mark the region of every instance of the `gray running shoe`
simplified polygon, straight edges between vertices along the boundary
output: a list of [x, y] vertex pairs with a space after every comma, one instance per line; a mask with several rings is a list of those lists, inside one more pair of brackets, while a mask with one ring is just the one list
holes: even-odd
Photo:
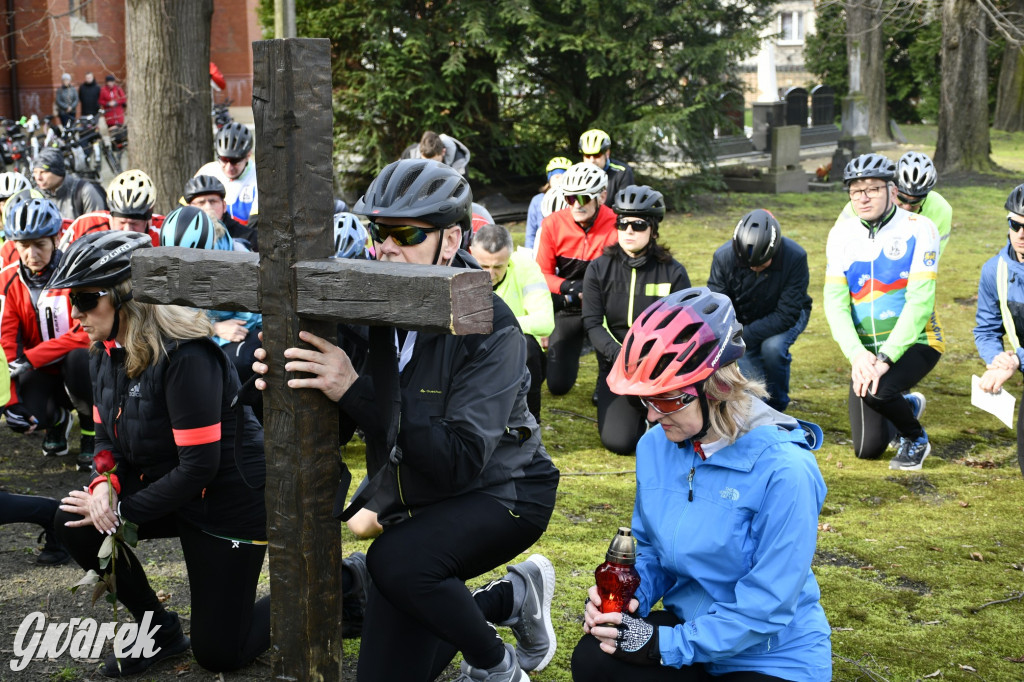
[[930, 454], [930, 443], [925, 435], [921, 440], [913, 441], [907, 438], [900, 438], [900, 445], [896, 456], [890, 462], [888, 467], [892, 470], [921, 470], [924, 459]]
[[500, 665], [490, 669], [480, 669], [472, 667], [463, 660], [461, 664], [461, 673], [455, 682], [529, 682], [529, 676], [523, 671], [511, 646], [505, 643], [507, 655]]
[[550, 613], [555, 584], [555, 572], [552, 564], [544, 555], [534, 554], [521, 563], [507, 566], [507, 570], [520, 576], [526, 582], [526, 594], [521, 610], [508, 621], [500, 624], [510, 626], [517, 640], [516, 654], [520, 666], [526, 671], [539, 671], [548, 665], [556, 650], [556, 639]]

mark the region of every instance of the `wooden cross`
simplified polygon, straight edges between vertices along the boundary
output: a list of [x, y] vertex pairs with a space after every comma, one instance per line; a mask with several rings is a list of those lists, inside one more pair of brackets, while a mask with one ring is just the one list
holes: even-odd
[[326, 259], [333, 253], [332, 130], [331, 65], [328, 39], [291, 39], [254, 42], [253, 107], [258, 141], [256, 163], [261, 209], [258, 229], [261, 254], [167, 248], [138, 250], [131, 263], [135, 298], [147, 302], [263, 313], [264, 340], [271, 367], [263, 402], [267, 469], [266, 498], [270, 561], [272, 644], [275, 680], [341, 680], [341, 548], [339, 523], [331, 516], [338, 477], [338, 407], [317, 390], [288, 389], [282, 351], [298, 345], [299, 328], [329, 339], [335, 338], [337, 322], [393, 325], [419, 331], [462, 334], [491, 332], [491, 283], [487, 272], [436, 266]]

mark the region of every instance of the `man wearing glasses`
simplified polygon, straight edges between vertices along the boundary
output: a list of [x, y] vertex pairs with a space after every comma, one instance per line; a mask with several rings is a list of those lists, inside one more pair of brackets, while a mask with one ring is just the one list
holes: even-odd
[[242, 225], [248, 224], [250, 214], [255, 213], [258, 199], [256, 169], [251, 160], [253, 145], [253, 134], [243, 123], [231, 122], [218, 131], [215, 141], [216, 160], [201, 167], [195, 175], [205, 175], [214, 177], [222, 183], [226, 191], [225, 198], [228, 214]]
[[584, 275], [590, 262], [601, 255], [605, 247], [617, 242], [616, 215], [605, 203], [608, 181], [608, 175], [597, 166], [585, 162], [571, 166], [563, 176], [561, 191], [569, 207], [553, 213], [542, 221], [540, 237], [536, 243], [537, 260], [552, 295], [555, 311], [555, 328], [549, 338], [547, 354], [547, 381], [549, 391], [554, 395], [565, 395], [575, 385], [579, 367], [579, 359], [585, 335], [581, 314]]
[[[511, 682], [527, 679], [522, 670], [540, 670], [551, 660], [556, 644], [549, 614], [555, 576], [549, 560], [537, 554], [509, 568], [507, 576], [472, 594], [464, 582], [506, 563], [533, 544], [545, 530], [555, 501], [558, 474], [541, 442], [539, 426], [527, 408], [527, 344], [510, 308], [494, 293], [492, 333], [457, 336], [378, 327], [370, 331], [370, 375], [356, 373], [346, 352], [326, 340], [302, 331], [299, 339], [315, 347], [286, 349], [286, 363], [273, 371], [304, 372], [310, 376], [288, 380], [290, 388], [316, 388], [338, 403], [342, 419], [363, 429], [369, 454], [387, 451], [389, 388], [378, 370], [393, 343], [400, 377], [400, 424], [396, 444], [401, 463], [384, 465], [369, 503], [384, 528], [366, 553], [366, 568], [371, 579], [360, 643], [358, 678], [369, 680], [432, 680], [460, 650], [465, 679]], [[458, 247], [471, 227], [471, 193], [467, 181], [453, 169], [433, 160], [405, 159], [385, 166], [352, 210], [368, 217], [379, 261], [476, 268], [471, 256]], [[489, 623], [510, 626], [517, 639], [517, 648], [502, 643]], [[267, 373], [266, 354], [260, 349], [253, 371]]]
[[929, 218], [900, 209], [896, 204], [895, 164], [879, 154], [866, 154], [853, 159], [844, 170], [844, 179], [856, 217], [839, 219], [828, 235], [824, 306], [831, 333], [852, 366], [849, 409], [855, 456], [870, 459], [880, 457], [894, 436], [898, 436], [898, 451], [889, 464], [890, 469], [919, 470], [931, 447], [919, 418], [925, 406], [924, 395], [909, 392], [938, 362], [946, 342], [934, 309], [935, 289], [940, 243], [937, 229]]
[[[986, 367], [978, 387], [989, 393], [999, 393], [1005, 383], [1021, 369], [1024, 350], [1019, 337], [1024, 329], [1024, 230], [1024, 183], [1012, 191], [1005, 203], [1008, 214], [1008, 243], [994, 256], [984, 264], [979, 282], [976, 323], [973, 333], [977, 350]], [[1017, 456], [1022, 473], [1024, 473], [1024, 408], [1019, 413], [1017, 425]], [[1004, 351], [1004, 337], [1010, 349]]]

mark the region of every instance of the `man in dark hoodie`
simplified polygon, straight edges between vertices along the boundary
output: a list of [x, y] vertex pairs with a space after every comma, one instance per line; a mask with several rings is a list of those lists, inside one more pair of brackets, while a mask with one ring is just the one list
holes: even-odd
[[98, 115], [100, 107], [99, 101], [101, 87], [96, 81], [92, 72], [85, 73], [85, 79], [78, 89], [78, 94], [80, 105], [81, 116], [94, 116]]

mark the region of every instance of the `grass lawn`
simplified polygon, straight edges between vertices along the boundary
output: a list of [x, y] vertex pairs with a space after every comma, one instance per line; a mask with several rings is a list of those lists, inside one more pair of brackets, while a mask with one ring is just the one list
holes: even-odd
[[[982, 186], [937, 186], [954, 208], [953, 232], [940, 269], [936, 306], [947, 335], [947, 349], [937, 368], [919, 385], [929, 400], [923, 421], [935, 448], [921, 472], [890, 472], [887, 459], [861, 462], [852, 455], [846, 406], [849, 365], [832, 340], [821, 307], [814, 308], [808, 328], [793, 347], [791, 414], [822, 425], [827, 442], [816, 456], [830, 490], [822, 513], [815, 569], [833, 631], [835, 680], [1023, 680], [1024, 675], [1024, 616], [1023, 600], [977, 607], [1024, 593], [1024, 482], [1016, 462], [1014, 432], [970, 405], [970, 374], [984, 371], [972, 341], [977, 279], [982, 264], [1006, 242], [1004, 198], [1024, 177], [1024, 135], [993, 134], [993, 158], [1020, 177], [991, 178]], [[555, 563], [558, 582], [553, 609], [559, 649], [549, 669], [530, 677], [540, 681], [569, 680], [569, 656], [581, 633], [581, 604], [616, 527], [629, 524], [633, 499], [634, 459], [610, 454], [600, 446], [590, 399], [597, 371], [592, 355], [583, 359], [578, 386], [565, 397], [544, 396], [544, 440], [562, 475], [557, 505], [547, 532], [532, 550], [546, 554]], [[714, 207], [687, 215], [672, 214], [662, 228], [662, 239], [686, 266], [695, 285], [706, 281], [713, 251], [730, 237], [736, 221], [748, 210], [764, 206], [779, 218], [784, 233], [804, 246], [810, 255], [812, 298], [821, 303], [826, 235], [847, 198], [841, 191], [800, 195], [722, 195], [700, 203]], [[894, 159], [907, 150], [934, 152], [934, 127], [910, 126], [906, 132], [912, 144], [885, 152]], [[361, 450], [353, 450], [346, 458], [354, 468], [360, 465]], [[1009, 389], [1018, 396], [1022, 385], [1015, 377]], [[348, 550], [366, 546], [346, 538]]]

